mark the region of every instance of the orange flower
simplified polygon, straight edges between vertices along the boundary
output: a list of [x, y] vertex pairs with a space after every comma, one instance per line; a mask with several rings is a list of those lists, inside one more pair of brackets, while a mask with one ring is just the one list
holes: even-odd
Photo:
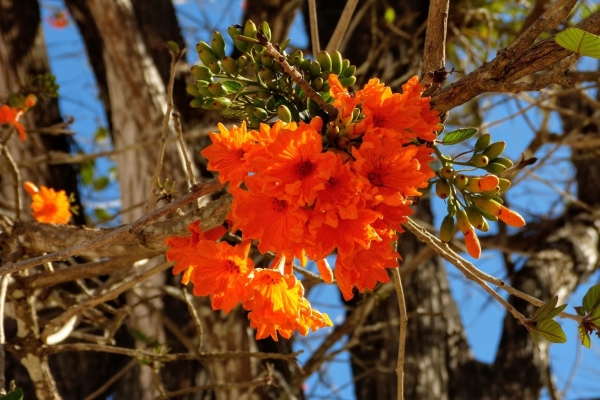
[[403, 142], [407, 142], [415, 138], [431, 141], [436, 138], [435, 132], [439, 129], [438, 125], [440, 121], [437, 112], [431, 109], [429, 98], [420, 98], [425, 88], [420, 85], [415, 75], [407, 83], [402, 86], [403, 93], [393, 93], [389, 87], [384, 86], [376, 79], [371, 79], [367, 85], [356, 93], [356, 98], [363, 102], [362, 108], [365, 118], [361, 123], [368, 130], [375, 130], [375, 134], [397, 138]]
[[44, 223], [67, 224], [72, 214], [70, 211], [70, 203], [65, 191], [61, 190], [57, 192], [54, 189], [41, 186], [38, 191], [36, 186], [30, 182], [25, 182], [25, 190], [32, 195], [32, 202], [31, 207], [34, 218], [39, 222]]
[[343, 86], [340, 82], [338, 76], [334, 74], [329, 74], [328, 78], [328, 82], [330, 86], [330, 94], [334, 99], [334, 107], [341, 109], [340, 116], [342, 117], [346, 117], [351, 114], [356, 105], [360, 104], [360, 100], [350, 95], [348, 89]]
[[251, 166], [245, 159], [245, 154], [250, 151], [255, 143], [254, 135], [247, 132], [245, 122], [243, 122], [241, 127], [233, 126], [230, 131], [221, 123], [217, 124], [221, 134], [211, 133], [210, 136], [213, 144], [205, 148], [201, 153], [209, 161], [208, 166], [208, 170], [219, 172], [219, 181], [223, 183], [230, 181], [232, 185], [236, 186], [240, 184], [251, 170]]
[[298, 318], [295, 324], [295, 329], [304, 336], [307, 335], [309, 330], [314, 332], [326, 326], [332, 326], [333, 324], [328, 315], [311, 308], [310, 304], [305, 297], [300, 298], [299, 309], [300, 310]]
[[357, 173], [360, 179], [365, 185], [364, 193], [367, 199], [374, 198], [377, 203], [383, 202], [389, 205], [396, 205], [405, 204], [407, 196], [418, 196], [422, 194], [416, 189], [426, 187], [428, 182], [428, 173], [421, 171], [421, 164], [416, 157], [419, 152], [420, 146], [400, 146], [396, 140], [386, 138], [380, 139], [367, 133], [360, 148], [352, 151], [353, 155], [356, 160], [353, 164], [353, 168]]
[[221, 309], [226, 313], [230, 312], [238, 303], [245, 301], [252, 296], [252, 292], [248, 285], [251, 279], [249, 275], [253, 271], [254, 263], [247, 257], [251, 246], [251, 241], [245, 241], [238, 245], [232, 246], [226, 242], [216, 242], [204, 240], [196, 245], [195, 264], [191, 278], [194, 288], [194, 294], [198, 296], [211, 296], [213, 310]]
[[184, 275], [181, 282], [187, 285], [191, 277], [193, 269], [196, 265], [197, 245], [202, 240], [216, 240], [224, 234], [226, 230], [223, 226], [216, 227], [204, 233], [200, 226], [200, 220], [188, 224], [188, 230], [192, 236], [173, 236], [165, 239], [165, 245], [169, 247], [166, 253], [166, 257], [168, 261], [176, 261], [173, 270], [173, 274], [178, 274], [185, 270]]
[[330, 177], [337, 157], [331, 152], [322, 153], [322, 136], [310, 125], [301, 123], [296, 130], [282, 129], [274, 142], [267, 147], [266, 154], [259, 156], [252, 155], [249, 160], [264, 184], [262, 190], [270, 194], [285, 195], [300, 205], [312, 205], [317, 197], [317, 193], [324, 188], [326, 182]]
[[261, 181], [256, 175], [246, 179], [245, 183], [249, 190], [247, 191], [237, 187], [230, 187], [230, 192], [234, 198], [231, 208], [230, 219], [234, 222], [231, 231], [242, 230], [244, 239], [259, 239], [258, 249], [263, 253], [270, 251], [277, 253], [291, 253], [304, 233], [307, 216], [306, 212], [295, 203], [261, 192]]
[[332, 166], [331, 175], [325, 183], [323, 190], [318, 193], [315, 209], [321, 211], [326, 211], [334, 209], [338, 209], [346, 218], [353, 218], [347, 215], [357, 215], [356, 204], [360, 198], [359, 194], [359, 190], [362, 186], [356, 174], [351, 170], [350, 163], [343, 163], [341, 155], [336, 155], [335, 163]]
[[26, 140], [26, 132], [24, 126], [17, 119], [22, 115], [22, 111], [13, 108], [5, 104], [5, 105], [0, 106], [0, 124], [11, 124], [16, 128], [19, 133], [20, 140]]
[[366, 289], [373, 290], [378, 282], [387, 283], [390, 279], [386, 269], [397, 267], [400, 255], [393, 250], [390, 243], [398, 237], [391, 231], [380, 231], [379, 234], [382, 240], [372, 242], [369, 248], [363, 249], [347, 254], [339, 254], [337, 259], [334, 273], [336, 281], [345, 300], [349, 300], [354, 296], [353, 289], [355, 286], [362, 294]]
[[69, 20], [67, 15], [65, 11], [60, 10], [55, 12], [47, 18], [47, 21], [49, 25], [57, 29], [61, 29], [64, 28], [69, 25]]

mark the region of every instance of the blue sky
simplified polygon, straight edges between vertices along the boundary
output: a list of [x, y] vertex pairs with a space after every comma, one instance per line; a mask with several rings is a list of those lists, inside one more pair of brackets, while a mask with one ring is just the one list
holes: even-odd
[[[71, 129], [77, 133], [75, 138], [83, 152], [96, 152], [110, 149], [110, 141], [94, 139], [98, 129], [107, 126], [104, 111], [99, 101], [95, 83], [81, 40], [73, 24], [61, 30], [47, 26], [46, 19], [55, 10], [64, 8], [60, 0], [44, 0], [43, 5], [44, 26], [52, 70], [61, 86], [59, 99], [63, 115], [76, 116]], [[449, 266], [448, 271], [453, 294], [458, 303], [474, 356], [481, 361], [490, 362], [494, 359], [501, 329], [504, 311], [499, 304]], [[595, 395], [600, 391], [600, 382], [598, 368], [598, 340], [592, 339], [592, 350], [580, 349], [575, 325], [568, 323], [563, 325], [569, 339], [565, 345], [552, 345], [551, 352], [557, 386], [563, 389], [580, 354], [581, 357], [566, 399], [573, 399]], [[190, 63], [196, 62], [197, 56], [193, 49], [198, 40], [210, 41], [211, 32], [215, 29], [225, 33], [228, 26], [241, 21], [242, 9], [240, 1], [199, 1], [177, 0], [176, 4], [185, 39], [191, 44], [187, 55]], [[566, 200], [546, 183], [535, 179], [527, 179], [509, 191], [510, 206], [526, 216], [534, 215], [550, 217], [560, 214]], [[327, 394], [334, 387], [335, 399], [354, 399], [347, 353], [342, 352], [323, 368], [322, 374], [309, 377], [305, 390], [315, 398]], [[507, 155], [516, 161], [533, 136], [522, 116], [490, 127], [488, 131], [495, 141], [504, 140], [508, 142]], [[563, 148], [557, 150], [546, 145], [541, 154], [551, 154], [552, 160], [536, 172], [541, 178], [562, 190], [574, 190], [563, 185], [574, 174], [568, 161], [569, 151]], [[95, 191], [88, 187], [81, 187], [85, 205], [88, 210], [105, 209], [112, 214], [119, 209], [118, 187], [114, 179], [105, 190]], [[311, 292], [310, 299], [315, 307], [329, 314], [335, 324], [343, 319], [344, 313], [336, 287], [321, 285]], [[496, 252], [485, 251], [476, 266], [489, 273], [502, 278], [503, 270]], [[517, 105], [513, 100], [491, 107], [485, 116], [488, 121], [499, 120], [518, 111]], [[292, 29], [292, 47], [307, 48], [307, 39], [303, 32], [303, 23], [299, 15]], [[297, 348], [308, 350], [316, 347], [328, 330], [323, 330], [297, 340]], [[95, 177], [111, 176], [112, 161], [102, 157], [96, 164]], [[445, 205], [437, 198], [434, 202], [437, 223], [444, 217]], [[571, 304], [579, 303], [589, 284], [585, 285], [568, 299]], [[552, 131], [561, 132], [556, 116], [551, 116]], [[527, 116], [535, 125], [540, 123], [540, 116], [529, 112]], [[490, 106], [498, 102], [498, 96], [491, 96], [485, 100]], [[306, 352], [300, 359], [302, 363], [307, 357]]]

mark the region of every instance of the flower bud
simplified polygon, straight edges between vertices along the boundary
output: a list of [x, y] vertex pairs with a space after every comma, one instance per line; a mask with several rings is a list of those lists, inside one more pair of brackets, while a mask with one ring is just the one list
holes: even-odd
[[440, 240], [445, 243], [449, 243], [452, 238], [454, 234], [454, 217], [449, 215], [446, 215], [442, 222], [440, 229]]
[[317, 59], [321, 67], [321, 70], [327, 72], [331, 71], [332, 65], [332, 60], [330, 55], [325, 51], [322, 51], [318, 54]]
[[208, 84], [208, 89], [214, 96], [221, 97], [225, 96], [229, 93], [227, 89], [222, 83], [218, 82], [212, 82]]
[[491, 135], [486, 133], [481, 135], [476, 142], [474, 147], [474, 151], [475, 153], [479, 153], [485, 150], [488, 146], [491, 140]]
[[277, 112], [278, 118], [285, 123], [288, 123], [292, 121], [292, 116], [290, 111], [288, 107], [284, 105], [279, 105]]
[[225, 72], [230, 75], [235, 76], [238, 74], [239, 68], [237, 62], [232, 58], [228, 56], [224, 56], [221, 60], [221, 64]]
[[449, 165], [447, 165], [440, 169], [439, 173], [442, 178], [447, 179], [451, 179], [454, 175], [455, 171], [453, 167]]
[[495, 175], [499, 175], [506, 171], [507, 167], [504, 165], [499, 163], [491, 162], [484, 168], [486, 171], [491, 173]]
[[340, 52], [336, 50], [330, 54], [331, 62], [331, 73], [338, 75], [342, 72], [342, 63], [343, 59], [341, 54]]
[[474, 166], [480, 168], [482, 168], [489, 164], [489, 158], [486, 156], [482, 154], [474, 154], [470, 160], [469, 162]]
[[225, 49], [226, 47], [225, 42], [220, 32], [216, 31], [215, 31], [212, 38], [211, 45], [214, 54], [218, 59], [222, 59], [225, 55]]
[[504, 150], [506, 146], [506, 142], [502, 141], [498, 142], [496, 142], [487, 147], [483, 153], [486, 156], [491, 160], [492, 160], [500, 156]]
[[492, 160], [491, 159], [491, 163], [498, 163], [503, 165], [507, 168], [511, 168], [513, 166], [513, 162], [510, 159], [502, 157], [498, 157]]
[[448, 183], [445, 179], [440, 179], [436, 184], [436, 195], [442, 199], [445, 199], [449, 197], [451, 193], [450, 187]]
[[466, 175], [462, 174], [456, 174], [454, 178], [454, 183], [455, 187], [459, 190], [464, 190], [469, 181], [469, 179]]
[[466, 208], [466, 212], [469, 220], [473, 227], [481, 231], [485, 224], [485, 220], [483, 216], [479, 210], [475, 207], [474, 206], [470, 206]]

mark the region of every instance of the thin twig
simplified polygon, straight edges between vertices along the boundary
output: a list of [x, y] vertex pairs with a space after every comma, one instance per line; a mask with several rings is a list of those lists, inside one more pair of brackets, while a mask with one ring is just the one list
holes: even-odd
[[[265, 52], [281, 65], [286, 73], [291, 76], [294, 81], [301, 87], [308, 97], [315, 101], [329, 116], [332, 121], [337, 117], [338, 111], [334, 106], [324, 101], [323, 99], [307, 81], [305, 80], [303, 75], [295, 68], [289, 64], [285, 58], [272, 44], [265, 35], [258, 33], [257, 37], [261, 45], [265, 47]], [[239, 36], [240, 40], [244, 40], [244, 36]]]
[[[347, 31], [349, 25], [351, 21], [356, 7], [358, 3], [358, 0], [347, 0], [346, 4], [343, 10], [337, 25], [334, 31], [330, 40], [325, 49], [326, 52], [331, 53], [338, 49]], [[316, 58], [317, 54], [314, 55]]]
[[169, 127], [169, 122], [173, 106], [173, 89], [177, 63], [185, 52], [185, 48], [183, 50], [175, 52], [176, 51], [170, 51], [171, 57], [171, 63], [170, 74], [167, 89], [167, 106], [162, 124], [162, 132], [157, 163], [151, 182], [151, 188], [147, 204], [145, 209], [146, 213], [150, 212], [154, 204], [155, 192], [158, 185], [159, 177], [163, 164], [165, 148]]
[[114, 383], [127, 373], [131, 368], [135, 367], [138, 363], [138, 359], [133, 359], [128, 363], [120, 370], [97, 389], [93, 392], [84, 398], [84, 400], [92, 400], [96, 399], [99, 395], [103, 393]]
[[[447, 244], [443, 243], [436, 237], [407, 217], [407, 221], [402, 224], [405, 228], [413, 233], [419, 239], [431, 247], [443, 258], [462, 271], [468, 271], [467, 278], [471, 279], [476, 278], [475, 282], [481, 285], [483, 282], [487, 282], [503, 289], [510, 294], [514, 296], [522, 299], [534, 305], [540, 307], [546, 303], [519, 290], [508, 285], [502, 280], [487, 274], [465, 260], [453, 251]], [[562, 312], [557, 316], [562, 318], [571, 319], [579, 322], [584, 318], [573, 314]], [[501, 303], [506, 307], [505, 302], [511, 310], [513, 307], [498, 296], [497, 299], [502, 299]]]
[[315, 60], [320, 51], [320, 44], [318, 32], [318, 21], [316, 7], [316, 0], [308, 0], [309, 16], [309, 21], [311, 41], [312, 47], [313, 56]]
[[14, 182], [15, 212], [16, 220], [20, 220], [21, 216], [21, 209], [22, 205], [20, 193], [21, 179], [20, 173], [15, 162], [10, 153], [8, 149], [5, 145], [1, 145], [0, 148], [1, 152], [8, 162], [14, 177], [15, 182]]
[[183, 132], [181, 122], [180, 114], [176, 112], [172, 112], [172, 116], [175, 130], [179, 144], [181, 153], [183, 155], [185, 164], [184, 167], [185, 167], [184, 171], [186, 172], [188, 176], [189, 186], [191, 187], [196, 184], [196, 179], [194, 171], [187, 151], [187, 147], [183, 138]]
[[5, 385], [5, 351], [4, 347], [5, 341], [4, 321], [5, 303], [8, 284], [9, 279], [11, 275], [7, 275], [0, 278], [0, 394], [6, 394]]
[[14, 263], [10, 263], [0, 268], [0, 276], [24, 270], [47, 262], [60, 261], [64, 261], [70, 257], [98, 247], [103, 246], [132, 234], [143, 227], [181, 207], [194, 201], [198, 198], [221, 189], [225, 186], [216, 180], [212, 180], [203, 184], [199, 184], [191, 188], [190, 192], [178, 199], [150, 213], [131, 223], [116, 229], [106, 234], [63, 250], [36, 257], [23, 261]]
[[197, 337], [198, 343], [197, 348], [198, 354], [202, 354], [203, 342], [203, 326], [195, 306], [192, 301], [192, 297], [184, 286], [182, 289], [183, 298], [186, 304], [187, 304], [188, 310], [196, 326], [197, 332]]
[[209, 384], [191, 387], [177, 390], [158, 397], [157, 400], [161, 400], [168, 399], [207, 390], [222, 391], [227, 391], [243, 389], [247, 389], [271, 385], [271, 382], [262, 378], [261, 378], [246, 382], [232, 383]]
[[398, 268], [391, 269], [395, 289], [397, 294], [400, 318], [399, 335], [399, 345], [397, 363], [396, 369], [398, 390], [397, 395], [398, 400], [404, 400], [404, 389], [403, 385], [404, 381], [404, 364], [406, 340], [406, 334], [408, 319], [404, 294], [400, 273]]

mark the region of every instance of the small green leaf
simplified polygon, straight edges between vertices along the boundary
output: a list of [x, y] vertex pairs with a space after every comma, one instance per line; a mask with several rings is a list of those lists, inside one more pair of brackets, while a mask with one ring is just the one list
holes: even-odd
[[94, 138], [96, 142], [102, 142], [107, 140], [108, 138], [108, 131], [103, 127], [99, 127], [94, 134]]
[[587, 316], [587, 319], [591, 321], [596, 325], [599, 326], [600, 324], [600, 306], [598, 306], [592, 310]]
[[23, 389], [17, 388], [12, 392], [7, 394], [6, 396], [0, 397], [0, 400], [23, 400], [24, 398], [24, 394], [22, 390]]
[[598, 36], [575, 27], [571, 27], [557, 34], [554, 40], [562, 47], [581, 55], [587, 56], [600, 59], [600, 36]]
[[92, 184], [94, 180], [94, 176], [95, 164], [93, 160], [89, 161], [87, 161], [81, 164], [80, 175], [81, 173], [82, 184], [87, 186]]
[[179, 52], [180, 50], [179, 46], [176, 42], [172, 41], [167, 41], [166, 44], [165, 44], [168, 49], [173, 52]]
[[441, 143], [441, 144], [446, 145], [453, 145], [464, 141], [470, 138], [475, 135], [479, 130], [475, 128], [463, 128], [446, 133]]
[[393, 24], [395, 20], [396, 16], [395, 11], [393, 7], [389, 7], [385, 10], [384, 17], [385, 21], [389, 24]]
[[583, 326], [579, 325], [578, 328], [579, 335], [583, 346], [590, 348], [591, 346], [590, 336], [589, 335]]
[[564, 332], [558, 323], [552, 320], [545, 320], [537, 324], [537, 325], [534, 329], [543, 337], [549, 341], [553, 343], [563, 343], [567, 340], [566, 336]]
[[94, 214], [96, 218], [100, 221], [105, 221], [111, 218], [111, 215], [104, 209], [97, 208], [95, 209], [94, 210]]
[[220, 82], [228, 91], [229, 92], [237, 92], [243, 89], [244, 85], [236, 81], [222, 81]]
[[583, 299], [583, 307], [585, 311], [589, 313], [593, 309], [599, 305], [600, 305], [600, 284], [596, 284], [589, 289], [585, 295]]
[[555, 297], [538, 309], [534, 315], [531, 319], [538, 322], [551, 319], [555, 317], [567, 307], [567, 304], [564, 304], [556, 308], [556, 304], [558, 300], [558, 296]]
[[574, 306], [574, 308], [576, 311], [577, 315], [581, 316], [585, 316], [585, 309], [584, 311], [583, 307], [578, 306]]
[[103, 190], [109, 185], [110, 181], [108, 177], [104, 176], [102, 176], [95, 180], [94, 180], [93, 184], [94, 190], [98, 191], [102, 191]]

